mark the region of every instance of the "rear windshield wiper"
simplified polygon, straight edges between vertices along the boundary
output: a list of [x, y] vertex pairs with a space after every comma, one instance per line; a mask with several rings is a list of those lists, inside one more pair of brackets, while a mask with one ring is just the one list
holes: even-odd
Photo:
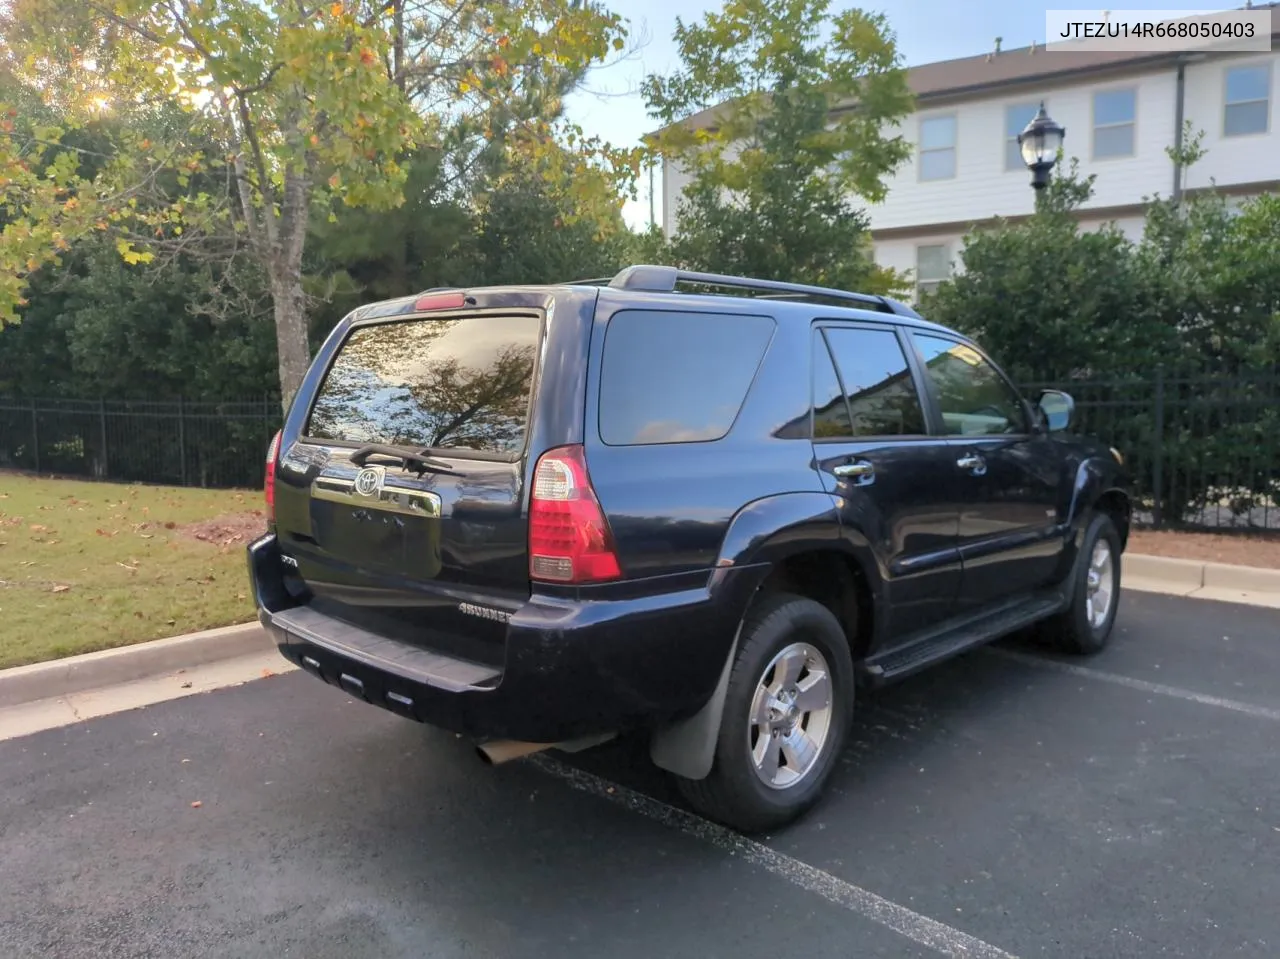
[[370, 458], [376, 455], [395, 459], [407, 468], [419, 473], [428, 472], [454, 475], [456, 471], [440, 461], [432, 458], [429, 449], [416, 449], [408, 447], [386, 444], [368, 444], [354, 451], [349, 458], [351, 463], [359, 467], [365, 466]]

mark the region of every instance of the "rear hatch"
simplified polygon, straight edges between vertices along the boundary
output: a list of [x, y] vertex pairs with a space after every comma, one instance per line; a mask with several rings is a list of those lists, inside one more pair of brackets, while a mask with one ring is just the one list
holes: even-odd
[[318, 387], [297, 440], [282, 451], [275, 491], [276, 528], [283, 553], [297, 564], [293, 573], [307, 586], [316, 609], [385, 635], [481, 662], [501, 664], [505, 620], [529, 595], [527, 523], [521, 507], [534, 391], [545, 317], [539, 310], [413, 316], [355, 324], [337, 350]]

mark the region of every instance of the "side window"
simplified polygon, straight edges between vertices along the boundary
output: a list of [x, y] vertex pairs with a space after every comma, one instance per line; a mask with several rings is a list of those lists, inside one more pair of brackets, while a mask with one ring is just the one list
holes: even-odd
[[995, 368], [973, 349], [948, 339], [913, 332], [912, 337], [923, 357], [928, 376], [935, 390], [947, 435], [994, 435], [1024, 433], [1027, 427], [1024, 409], [1017, 395]]
[[[851, 437], [923, 435], [927, 432], [923, 411], [909, 365], [893, 329], [829, 328], [824, 331], [848, 405], [848, 417], [841, 427]], [[815, 435], [822, 437], [818, 424], [822, 413], [815, 408]], [[815, 404], [823, 398], [815, 393]]]
[[853, 435], [847, 406], [822, 330], [815, 330], [813, 334], [813, 390], [812, 394], [813, 414], [813, 436], [818, 439], [848, 437]]
[[599, 432], [604, 444], [620, 446], [714, 441], [726, 436], [738, 415], [774, 332], [776, 322], [769, 316], [720, 314], [674, 311], [627, 310], [616, 313], [608, 323], [601, 365], [599, 401]]

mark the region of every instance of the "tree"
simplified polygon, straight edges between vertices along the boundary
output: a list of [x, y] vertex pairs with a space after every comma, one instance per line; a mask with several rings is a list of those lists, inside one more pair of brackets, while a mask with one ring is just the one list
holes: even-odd
[[960, 269], [922, 304], [929, 318], [969, 333], [992, 350], [1011, 376], [1023, 383], [1057, 381], [1077, 376], [1107, 376], [1116, 361], [1129, 368], [1135, 349], [1141, 356], [1164, 355], [1173, 332], [1148, 321], [1152, 289], [1138, 269], [1132, 243], [1113, 225], [1094, 231], [1081, 230], [1076, 212], [1093, 194], [1093, 177], [1081, 177], [1076, 163], [1054, 177], [1038, 204], [1038, 213], [1023, 222], [999, 221], [973, 229], [964, 239]]
[[[175, 241], [194, 225], [199, 233], [216, 233], [211, 222], [234, 212], [233, 223], [262, 263], [272, 290], [280, 380], [287, 404], [309, 364], [301, 264], [311, 205], [326, 190], [353, 205], [395, 205], [404, 176], [397, 159], [420, 126], [402, 91], [391, 82], [378, 53], [391, 43], [384, 23], [356, 5], [333, 4], [311, 9], [290, 0], [155, 3], [121, 0], [102, 5], [75, 5], [59, 0], [19, 0], [8, 25], [11, 43], [25, 56], [34, 86], [54, 63], [81, 68], [60, 70], [76, 86], [60, 90], [68, 110], [115, 106], [135, 113], [180, 100], [190, 120], [186, 128], [159, 142], [125, 132], [114, 146], [112, 162], [90, 182], [60, 184], [79, 201], [94, 197], [101, 218], [127, 232], [145, 233], [149, 242]], [[236, 207], [214, 193], [190, 192], [155, 212], [140, 210], [136, 199], [170, 172], [186, 188], [192, 174], [209, 168], [210, 158], [190, 146], [194, 136], [210, 137], [229, 152], [211, 163], [225, 166]], [[151, 255], [123, 237], [120, 252], [141, 262]], [[40, 222], [40, 210], [29, 209], [29, 220]]]
[[[1140, 495], [1156, 518], [1177, 523], [1224, 499], [1237, 514], [1276, 494], [1274, 438], [1280, 431], [1280, 412], [1274, 405], [1275, 366], [1280, 346], [1280, 200], [1270, 193], [1247, 201], [1234, 211], [1215, 190], [1185, 199], [1149, 197], [1143, 238], [1134, 243], [1111, 224], [1095, 231], [1080, 228], [1078, 211], [1092, 196], [1093, 178], [1082, 178], [1075, 162], [1052, 180], [1036, 213], [1021, 223], [1002, 221], [973, 230], [965, 239], [959, 270], [923, 304], [928, 317], [974, 335], [1023, 386], [1056, 384], [1078, 400], [1079, 427], [1122, 449]], [[1203, 155], [1189, 135], [1184, 167]]]
[[[562, 282], [611, 274], [625, 266], [631, 237], [622, 217], [618, 183], [631, 175], [629, 169], [619, 172], [616, 168], [583, 162], [584, 152], [569, 148], [546, 149], [535, 155], [516, 155], [482, 198], [477, 227], [477, 250], [487, 284]], [[585, 156], [594, 153], [588, 145]]]
[[[908, 146], [892, 127], [910, 112], [912, 100], [886, 18], [853, 9], [831, 14], [829, 0], [727, 0], [722, 10], [691, 26], [678, 19], [675, 37], [683, 66], [669, 77], [650, 76], [643, 87], [650, 112], [667, 125], [654, 141], [654, 150], [691, 173], [691, 182], [682, 199], [671, 256], [692, 267], [854, 289], [883, 290], [900, 286], [902, 278], [873, 265], [866, 214], [857, 204], [883, 199], [886, 178], [909, 154]], [[689, 123], [691, 114], [710, 109], [705, 124]]]
[[[269, 292], [255, 262], [246, 257], [226, 263], [190, 262], [178, 256], [142, 269], [126, 264], [108, 237], [91, 236], [76, 242], [58, 271], [40, 271], [31, 280], [31, 303], [23, 310], [23, 323], [0, 332], [0, 394], [63, 399], [164, 400], [182, 397], [193, 401], [269, 396], [274, 378], [273, 334]], [[224, 299], [234, 291], [245, 295], [230, 304]]]
[[[125, 133], [109, 152], [109, 162], [92, 177], [76, 176], [76, 154], [58, 148], [59, 130], [0, 138], [0, 201], [10, 213], [0, 271], [0, 318], [12, 320], [30, 272], [56, 260], [58, 246], [94, 227], [113, 229], [126, 260], [143, 263], [166, 245], [191, 250], [193, 236], [226, 239], [223, 224], [251, 247], [270, 281], [275, 318], [280, 383], [286, 408], [310, 361], [302, 258], [313, 212], [336, 216], [335, 205], [387, 210], [403, 201], [404, 155], [416, 142], [446, 142], [451, 129], [493, 140], [499, 118], [525, 119], [537, 112], [539, 80], [571, 78], [622, 40], [620, 20], [593, 5], [564, 0], [507, 6], [439, 0], [414, 4], [340, 0], [313, 7], [293, 0], [178, 0], [164, 5], [125, 0], [79, 5], [65, 0], [15, 0], [4, 25], [7, 42], [29, 86], [78, 116], [106, 108], [140, 114], [179, 101], [188, 122], [161, 139]], [[203, 171], [221, 172], [228, 187], [222, 192], [193, 188], [192, 176]], [[171, 178], [181, 194], [165, 206], [138, 200], [154, 198]], [[190, 145], [197, 136], [216, 141], [227, 153], [219, 157]], [[481, 97], [481, 109], [469, 107], [472, 95]], [[517, 88], [528, 96], [512, 105]]]

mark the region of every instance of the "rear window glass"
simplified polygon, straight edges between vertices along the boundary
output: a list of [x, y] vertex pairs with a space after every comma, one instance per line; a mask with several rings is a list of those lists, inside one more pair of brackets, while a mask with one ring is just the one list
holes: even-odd
[[600, 378], [600, 435], [608, 445], [633, 445], [711, 441], [725, 437], [738, 415], [772, 335], [775, 326], [772, 317], [685, 312], [625, 311], [614, 314], [607, 329]]
[[340, 349], [315, 399], [307, 432], [310, 437], [330, 441], [463, 449], [493, 453], [518, 453], [524, 444], [541, 321], [537, 316], [474, 316], [454, 319], [425, 319], [383, 323], [354, 329]]

